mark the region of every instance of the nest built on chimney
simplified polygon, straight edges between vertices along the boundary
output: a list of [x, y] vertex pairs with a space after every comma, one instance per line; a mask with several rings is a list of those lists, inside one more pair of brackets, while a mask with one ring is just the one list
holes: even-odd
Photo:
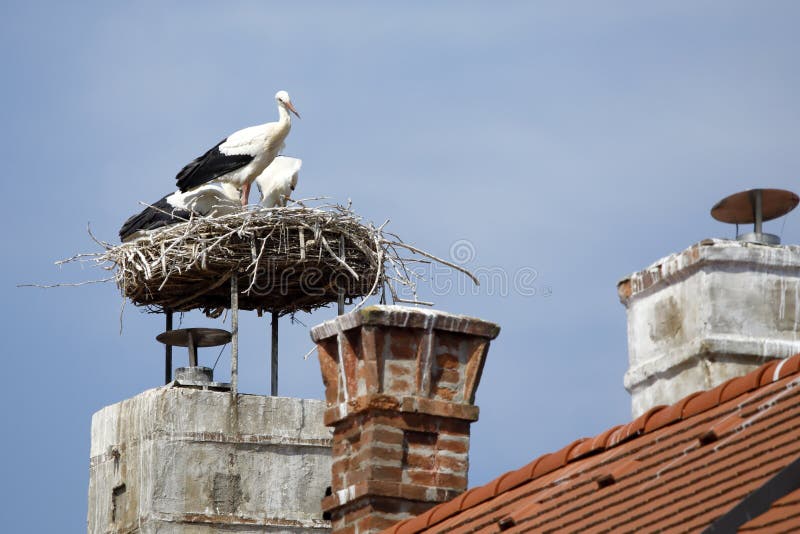
[[217, 316], [230, 305], [230, 292], [226, 283], [236, 275], [240, 294], [238, 305], [241, 310], [276, 311], [282, 315], [302, 311], [308, 312], [335, 301], [343, 295], [348, 300], [377, 293], [385, 283], [394, 302], [416, 302], [416, 276], [409, 262], [420, 262], [401, 256], [400, 251], [410, 252], [449, 266], [472, 276], [462, 268], [404, 243], [398, 236], [385, 231], [384, 227], [366, 223], [348, 207], [333, 204], [313, 208], [298, 202], [289, 207], [249, 210], [219, 217], [192, 217], [185, 222], [151, 232], [147, 237], [119, 245], [98, 241], [105, 251], [96, 254], [80, 255], [63, 262], [90, 260], [114, 272], [114, 279], [124, 297], [155, 312], [201, 309], [211, 316]]

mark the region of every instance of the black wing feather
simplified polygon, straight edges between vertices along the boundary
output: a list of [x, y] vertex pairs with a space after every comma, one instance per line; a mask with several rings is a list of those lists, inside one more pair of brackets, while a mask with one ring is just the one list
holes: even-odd
[[175, 208], [169, 204], [166, 199], [171, 195], [167, 195], [158, 201], [147, 207], [140, 213], [132, 216], [124, 223], [119, 231], [120, 238], [123, 242], [130, 236], [138, 231], [145, 230], [150, 230], [186, 221], [191, 215], [189, 210]]
[[211, 181], [225, 174], [243, 167], [248, 164], [255, 158], [251, 155], [225, 155], [220, 152], [219, 146], [227, 140], [227, 137], [214, 147], [185, 166], [176, 176], [177, 186], [181, 192], [185, 192], [198, 186]]

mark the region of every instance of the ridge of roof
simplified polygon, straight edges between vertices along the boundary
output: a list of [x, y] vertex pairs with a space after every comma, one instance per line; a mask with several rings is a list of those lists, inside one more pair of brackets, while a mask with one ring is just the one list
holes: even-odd
[[416, 534], [449, 518], [515, 488], [563, 467], [572, 462], [613, 448], [625, 442], [713, 409], [730, 400], [800, 372], [800, 353], [785, 359], [773, 360], [743, 376], [733, 378], [711, 389], [694, 392], [673, 404], [656, 406], [627, 424], [615, 426], [592, 438], [581, 438], [555, 452], [542, 455], [521, 468], [507, 472], [486, 484], [471, 489], [452, 500], [442, 503], [415, 517], [403, 520], [385, 530], [386, 534]]

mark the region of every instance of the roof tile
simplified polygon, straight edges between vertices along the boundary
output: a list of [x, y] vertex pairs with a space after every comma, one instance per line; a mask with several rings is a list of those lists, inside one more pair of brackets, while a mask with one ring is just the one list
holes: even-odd
[[609, 441], [611, 436], [620, 429], [621, 429], [623, 425], [618, 425], [608, 429], [594, 438], [592, 441], [592, 450], [603, 450], [608, 447]]
[[430, 515], [430, 523], [433, 524], [440, 522], [454, 515], [460, 511], [460, 506], [463, 501], [461, 497], [458, 497], [447, 502], [439, 506], [435, 507]]
[[720, 400], [722, 403], [759, 387], [761, 375], [760, 373], [749, 373], [749, 374], [731, 379], [725, 382]]
[[686, 406], [696, 397], [702, 394], [702, 391], [697, 391], [685, 397], [675, 404], [679, 407], [680, 417], [681, 420], [686, 417]]
[[470, 490], [465, 498], [462, 502], [460, 508], [463, 510], [471, 508], [493, 497], [494, 497], [493, 489], [488, 485], [484, 485]]
[[680, 420], [682, 408], [676, 404], [674, 404], [656, 412], [649, 418], [645, 426], [645, 432], [652, 432], [663, 427], [671, 424]]
[[556, 453], [547, 454], [542, 457], [540, 462], [538, 462], [532, 474], [531, 478], [537, 478], [553, 471], [565, 465], [566, 454], [563, 454], [563, 450]]
[[572, 446], [568, 454], [567, 462], [571, 462], [575, 460], [585, 456], [591, 453], [591, 449], [590, 448], [592, 439], [587, 438], [582, 438], [573, 442]]
[[796, 355], [796, 356], [786, 359], [781, 362], [781, 367], [779, 375], [779, 379], [795, 374], [800, 370], [800, 355]]
[[499, 493], [503, 493], [517, 487], [522, 484], [530, 480], [529, 472], [531, 471], [526, 467], [524, 467], [517, 470], [508, 472], [500, 477], [501, 482], [498, 486], [497, 490]]
[[776, 501], [768, 511], [760, 516], [752, 519], [740, 527], [740, 532], [749, 532], [769, 529], [776, 532], [788, 532], [796, 528], [800, 521], [800, 488]]
[[573, 461], [590, 455], [599, 450], [603, 450], [605, 447], [592, 447], [594, 440], [590, 438], [584, 438], [581, 442], [577, 444], [575, 448], [570, 453], [569, 461]]
[[394, 534], [415, 534], [424, 530], [427, 525], [425, 520], [422, 516], [419, 516], [403, 521], [398, 524]]
[[[512, 532], [551, 530], [589, 531], [596, 530], [701, 530], [800, 454], [800, 388], [785, 387], [800, 380], [800, 354], [782, 362], [769, 362], [746, 376], [732, 379], [709, 391], [693, 393], [671, 406], [654, 408], [627, 425], [611, 428], [593, 438], [578, 440], [554, 453], [543, 455], [518, 470], [510, 471], [486, 485], [478, 487], [411, 520], [404, 521], [386, 532], [405, 534], [415, 532], [497, 532], [504, 518], [503, 529]], [[800, 522], [800, 489], [797, 494], [776, 503], [766, 514], [749, 522], [744, 530], [769, 532], [777, 526], [796, 525]], [[609, 484], [598, 490], [600, 479]]]
[[691, 398], [685, 406], [682, 415], [684, 419], [692, 416], [709, 410], [719, 404], [719, 400], [725, 384], [722, 384], [712, 389], [705, 391]]
[[760, 382], [760, 386], [764, 386], [774, 381], [773, 374], [774, 370], [778, 365], [780, 361], [774, 360], [761, 367], [763, 369]]

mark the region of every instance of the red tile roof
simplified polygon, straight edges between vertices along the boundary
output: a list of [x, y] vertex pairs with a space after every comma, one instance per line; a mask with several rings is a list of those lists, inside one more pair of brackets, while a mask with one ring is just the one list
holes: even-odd
[[800, 489], [795, 491], [776, 501], [769, 511], [751, 520], [740, 527], [739, 532], [787, 532], [796, 531], [800, 522]]
[[[422, 515], [400, 522], [384, 532], [395, 534], [411, 534], [421, 532], [595, 532], [701, 531], [800, 456], [800, 359], [800, 354], [784, 360], [771, 362], [748, 374], [728, 381], [711, 390], [695, 393], [670, 406], [657, 406], [626, 425], [614, 427], [595, 437], [579, 440], [556, 452], [544, 455], [516, 471], [508, 472], [486, 485], [472, 489], [452, 501], [437, 506]], [[742, 526], [742, 532], [775, 532], [800, 528], [800, 489], [774, 502], [769, 510]]]

